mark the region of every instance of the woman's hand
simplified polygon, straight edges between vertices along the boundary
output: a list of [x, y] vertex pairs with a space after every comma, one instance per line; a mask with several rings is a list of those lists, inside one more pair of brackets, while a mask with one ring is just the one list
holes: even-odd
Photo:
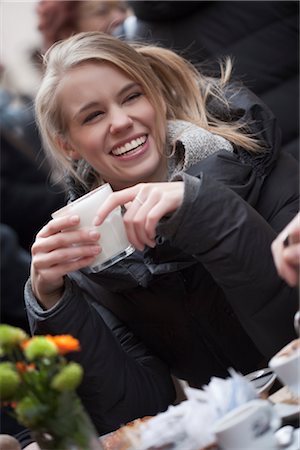
[[275, 264], [279, 275], [291, 286], [295, 286], [299, 284], [300, 251], [300, 212], [295, 217], [276, 238], [273, 242], [271, 247]]
[[32, 248], [31, 281], [33, 292], [37, 298], [47, 309], [53, 306], [60, 298], [63, 292], [64, 286], [64, 276], [68, 273], [90, 265], [95, 257], [101, 250], [97, 242], [100, 236], [96, 230], [81, 229], [74, 230], [74, 227], [78, 226], [80, 221], [78, 216], [67, 216], [62, 218], [52, 219], [37, 235]]
[[142, 183], [126, 189], [115, 192], [107, 199], [98, 211], [93, 225], [99, 225], [104, 221], [108, 214], [118, 206], [125, 205], [127, 210], [123, 217], [127, 233], [128, 238], [134, 247], [143, 251], [145, 244], [151, 247], [155, 247], [156, 226], [160, 219], [168, 214], [174, 212], [182, 204], [184, 193], [184, 182], [178, 182], [154, 183]]

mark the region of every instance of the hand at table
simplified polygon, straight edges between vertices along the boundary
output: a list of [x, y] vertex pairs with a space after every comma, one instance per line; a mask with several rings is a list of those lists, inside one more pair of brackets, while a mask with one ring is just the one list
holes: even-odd
[[65, 216], [67, 217], [57, 218], [52, 220], [37, 234], [36, 239], [32, 247], [31, 281], [33, 292], [37, 298], [47, 309], [53, 306], [61, 298], [64, 288], [64, 276], [70, 272], [78, 270], [91, 264], [95, 257], [101, 250], [97, 242], [100, 236], [96, 230], [79, 230], [69, 229], [79, 224], [79, 216]]
[[278, 273], [290, 286], [295, 286], [299, 284], [300, 249], [300, 212], [295, 217], [276, 238], [273, 242], [271, 247], [274, 260]]
[[158, 222], [165, 216], [175, 211], [182, 204], [184, 193], [184, 182], [179, 182], [153, 183], [142, 183], [126, 189], [114, 192], [103, 204], [98, 211], [94, 224], [99, 225], [104, 221], [108, 214], [118, 206], [125, 205], [126, 211], [123, 218], [128, 238], [134, 247], [142, 251], [145, 246], [154, 247], [155, 245], [156, 227]]

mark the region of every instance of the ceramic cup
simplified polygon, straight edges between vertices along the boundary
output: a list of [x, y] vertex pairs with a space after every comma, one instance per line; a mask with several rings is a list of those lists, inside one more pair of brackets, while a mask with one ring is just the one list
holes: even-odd
[[135, 250], [128, 240], [125, 228], [123, 221], [120, 206], [111, 212], [100, 226], [96, 227], [93, 224], [97, 211], [106, 198], [113, 192], [110, 185], [107, 183], [65, 206], [52, 214], [53, 218], [62, 217], [68, 215], [78, 215], [80, 218], [80, 224], [72, 229], [86, 228], [99, 230], [100, 235], [99, 244], [102, 250], [87, 270], [90, 272], [98, 272], [108, 267], [129, 255]]
[[270, 403], [266, 400], [257, 399], [248, 402], [236, 408], [228, 413], [216, 422], [213, 428], [219, 448], [223, 450], [251, 450], [255, 449], [274, 450], [277, 448], [274, 433], [280, 426], [281, 420]]
[[269, 366], [274, 372], [282, 383], [289, 388], [290, 392], [296, 397], [300, 398], [300, 338], [294, 340], [287, 345], [278, 352], [269, 362]]

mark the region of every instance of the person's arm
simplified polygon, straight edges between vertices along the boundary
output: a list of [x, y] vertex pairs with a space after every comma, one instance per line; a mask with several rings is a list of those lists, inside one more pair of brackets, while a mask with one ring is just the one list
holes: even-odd
[[[66, 277], [64, 294], [54, 307], [44, 310], [37, 302], [32, 293], [30, 281], [26, 284], [25, 299], [30, 323], [33, 334], [71, 334], [79, 340], [81, 345], [81, 351], [72, 358], [83, 365], [85, 375], [78, 392], [99, 433], [104, 434], [117, 428], [122, 424], [146, 415], [154, 415], [161, 411], [165, 410], [174, 399], [174, 387], [167, 367], [157, 358], [149, 352], [139, 340], [110, 313], [102, 307], [95, 309], [75, 282]], [[116, 327], [121, 335], [117, 336], [105, 323], [109, 323], [111, 328]], [[127, 341], [127, 348], [120, 344], [120, 340]]]
[[185, 191], [183, 203], [174, 214], [160, 222], [157, 228], [158, 233], [171, 241], [172, 245], [193, 256], [204, 266], [224, 292], [228, 300], [248, 333], [261, 351], [269, 358], [286, 343], [295, 337], [292, 320], [297, 308], [298, 300], [296, 294], [283, 283], [277, 275], [270, 249], [271, 243], [277, 234], [260, 214], [229, 187], [202, 172], [199, 178], [184, 174], [180, 175], [185, 183]]

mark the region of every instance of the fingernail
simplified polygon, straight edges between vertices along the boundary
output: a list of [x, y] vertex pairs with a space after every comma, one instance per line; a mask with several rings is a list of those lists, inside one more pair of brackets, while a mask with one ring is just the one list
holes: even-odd
[[76, 223], [80, 221], [80, 219], [78, 215], [73, 215], [75, 216], [71, 216], [71, 222], [75, 224]]
[[99, 247], [101, 246], [96, 246], [92, 248], [92, 252], [93, 254], [97, 254], [100, 253], [101, 248]]
[[100, 233], [99, 232], [95, 230], [91, 230], [89, 233], [89, 236], [93, 239], [98, 239], [100, 237]]

